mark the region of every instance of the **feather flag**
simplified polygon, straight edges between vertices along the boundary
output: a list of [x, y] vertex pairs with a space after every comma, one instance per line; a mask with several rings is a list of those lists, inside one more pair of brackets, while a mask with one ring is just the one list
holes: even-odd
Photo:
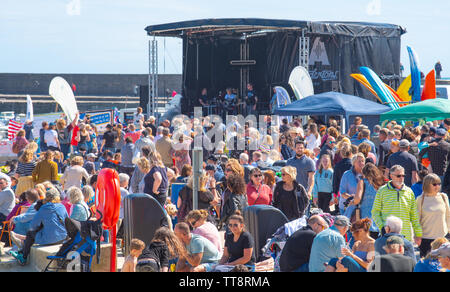
[[26, 120], [34, 121], [34, 114], [32, 101], [30, 95], [27, 95], [27, 109]]
[[18, 131], [22, 129], [23, 125], [23, 123], [17, 122], [13, 120], [10, 120], [8, 126], [8, 138], [10, 141], [14, 140]]

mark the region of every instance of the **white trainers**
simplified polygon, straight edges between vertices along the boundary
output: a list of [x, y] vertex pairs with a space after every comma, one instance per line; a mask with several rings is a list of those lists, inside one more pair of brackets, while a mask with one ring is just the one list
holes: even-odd
[[23, 242], [20, 238], [19, 239], [13, 231], [11, 231], [10, 234], [11, 241], [21, 250], [23, 246]]

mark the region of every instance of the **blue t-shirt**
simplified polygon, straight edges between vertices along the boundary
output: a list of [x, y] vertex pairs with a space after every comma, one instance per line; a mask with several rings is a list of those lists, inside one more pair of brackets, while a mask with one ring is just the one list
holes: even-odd
[[308, 191], [309, 187], [308, 182], [308, 175], [310, 172], [314, 172], [316, 171], [316, 167], [314, 161], [310, 158], [305, 155], [304, 154], [301, 158], [297, 158], [296, 156], [292, 158], [287, 161], [287, 166], [292, 166], [296, 168], [297, 170], [297, 176], [296, 181], [300, 184]]
[[325, 267], [324, 263], [328, 263], [331, 259], [336, 258], [342, 257], [341, 248], [345, 246], [345, 240], [334, 225], [316, 235], [313, 242], [310, 255], [309, 270], [311, 272], [321, 272], [325, 271]]
[[190, 243], [186, 248], [189, 254], [193, 254], [204, 253], [200, 263], [215, 263], [220, 260], [221, 256], [216, 246], [210, 241], [204, 237], [200, 235], [195, 234], [191, 234], [192, 236]]

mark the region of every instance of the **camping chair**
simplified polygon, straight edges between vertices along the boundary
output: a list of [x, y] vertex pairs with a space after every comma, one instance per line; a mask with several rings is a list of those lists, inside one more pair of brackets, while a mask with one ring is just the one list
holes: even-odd
[[[8, 221], [3, 221], [2, 224], [2, 230], [0, 236], [0, 242], [3, 237], [3, 234], [6, 232], [8, 235], [9, 242], [9, 246], [13, 246], [12, 245], [11, 239], [9, 235], [12, 230], [12, 226], [13, 222], [10, 220]], [[21, 214], [21, 212], [22, 206], [18, 208], [15, 215], [14, 216]]]
[[[94, 221], [90, 221], [90, 220], [82, 222], [68, 218], [65, 218], [65, 225], [69, 239], [62, 245], [56, 255], [47, 257], [50, 261], [44, 271], [45, 272], [52, 271], [56, 272], [67, 269], [69, 263], [75, 259], [74, 254], [79, 256], [79, 267], [81, 272], [90, 272], [94, 255], [97, 255], [97, 263], [100, 259], [100, 240], [102, 233], [102, 224], [101, 219]], [[51, 266], [54, 261], [58, 262], [55, 268]]]

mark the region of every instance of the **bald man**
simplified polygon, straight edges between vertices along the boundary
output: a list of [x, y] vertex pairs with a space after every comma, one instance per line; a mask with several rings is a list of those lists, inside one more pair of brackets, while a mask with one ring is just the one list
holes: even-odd
[[316, 235], [329, 227], [326, 221], [320, 215], [314, 215], [309, 218], [307, 226], [297, 231], [289, 237], [284, 247], [279, 261], [280, 263], [280, 270], [283, 272], [308, 272], [308, 267], [312, 244]]

